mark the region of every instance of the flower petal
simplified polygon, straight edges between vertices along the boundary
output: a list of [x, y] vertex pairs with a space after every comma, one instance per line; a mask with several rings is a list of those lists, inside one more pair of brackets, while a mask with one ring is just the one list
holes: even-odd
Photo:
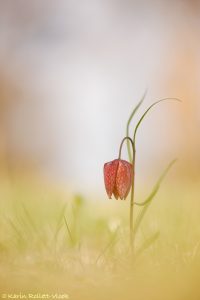
[[119, 165], [117, 170], [116, 181], [116, 188], [119, 196], [121, 200], [126, 198], [130, 190], [132, 182], [133, 176], [132, 164], [124, 160], [119, 160]]
[[116, 200], [118, 200], [119, 197], [118, 192], [115, 184], [113, 191], [113, 194]]
[[[118, 159], [117, 159], [110, 162], [104, 164], [104, 180], [106, 191], [108, 195], [109, 198], [111, 199], [112, 194], [114, 190], [116, 178], [117, 172], [119, 161]], [[117, 196], [116, 192], [115, 194], [115, 198]]]

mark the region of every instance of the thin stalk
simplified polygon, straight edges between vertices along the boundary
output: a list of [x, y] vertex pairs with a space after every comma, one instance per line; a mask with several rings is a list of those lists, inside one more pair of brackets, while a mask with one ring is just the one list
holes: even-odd
[[131, 143], [133, 149], [133, 143], [132, 139], [128, 136], [126, 136], [126, 138], [125, 136], [121, 142], [119, 150], [119, 154], [118, 158], [121, 159], [121, 155], [123, 144], [125, 140], [129, 140]]
[[130, 207], [130, 246], [132, 254], [134, 254], [134, 227], [133, 220], [134, 204], [135, 186], [135, 153], [135, 145], [132, 141], [133, 158], [132, 161], [133, 177], [131, 190]]
[[[132, 112], [127, 122], [126, 129], [126, 136], [129, 136], [129, 127], [132, 120], [134, 116], [140, 107], [143, 102], [145, 98], [147, 93], [147, 89], [146, 89], [141, 99]], [[128, 140], [127, 141], [127, 146], [129, 159], [130, 163], [132, 161], [132, 157], [130, 144]]]
[[132, 171], [133, 177], [131, 189], [130, 207], [130, 246], [131, 252], [133, 255], [134, 251], [134, 243], [133, 245], [134, 239], [134, 227], [133, 218], [134, 204], [134, 200], [135, 182], [135, 153], [136, 153], [135, 149], [135, 145], [133, 141], [130, 137], [126, 136], [128, 137], [124, 137], [121, 143], [119, 151], [119, 159], [121, 159], [121, 157], [122, 147], [125, 140], [129, 140], [132, 146]]

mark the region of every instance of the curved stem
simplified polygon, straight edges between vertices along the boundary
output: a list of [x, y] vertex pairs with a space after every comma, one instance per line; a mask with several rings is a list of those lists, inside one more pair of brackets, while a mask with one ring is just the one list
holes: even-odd
[[135, 148], [135, 144], [131, 138], [127, 136], [125, 137], [124, 137], [120, 145], [119, 154], [119, 159], [121, 159], [121, 157], [122, 147], [125, 140], [129, 140], [131, 142], [133, 155], [132, 158], [132, 168], [133, 176], [131, 190], [130, 207], [130, 246], [132, 254], [134, 253], [134, 243], [133, 245], [134, 238], [134, 234], [133, 217], [134, 199], [135, 181], [135, 155], [136, 151]]
[[132, 148], [134, 148], [133, 141], [130, 137], [126, 136], [127, 137], [124, 137], [120, 145], [119, 151], [119, 155], [118, 158], [121, 159], [121, 155], [123, 144], [125, 141], [125, 140], [129, 140], [131, 142]]
[[164, 98], [159, 100], [155, 102], [151, 105], [149, 107], [142, 116], [138, 122], [135, 128], [134, 133], [133, 139], [133, 143], [135, 143], [137, 131], [144, 118], [146, 115], [153, 107], [161, 102], [171, 100], [175, 101], [182, 102], [180, 99], [172, 97], [166, 97], [168, 98]]

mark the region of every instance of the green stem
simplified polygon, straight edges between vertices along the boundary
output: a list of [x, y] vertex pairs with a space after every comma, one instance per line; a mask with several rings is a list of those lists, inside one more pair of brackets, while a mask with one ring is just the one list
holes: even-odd
[[134, 206], [135, 184], [135, 151], [135, 144], [132, 142], [133, 157], [132, 162], [133, 177], [131, 190], [130, 207], [130, 246], [132, 254], [134, 254], [134, 231], [133, 216]]
[[135, 149], [135, 145], [133, 141], [130, 137], [126, 136], [128, 137], [124, 137], [121, 143], [119, 151], [119, 159], [121, 159], [121, 153], [123, 144], [125, 140], [129, 140], [132, 146], [132, 150], [133, 154], [132, 159], [132, 167], [133, 177], [131, 189], [130, 207], [130, 247], [132, 255], [134, 252], [134, 226], [133, 219], [134, 203], [134, 199], [135, 181], [135, 153], [136, 153]]
[[119, 150], [119, 154], [118, 158], [121, 159], [121, 155], [123, 144], [125, 140], [129, 140], [131, 143], [133, 148], [133, 143], [132, 139], [128, 136], [125, 136], [121, 142]]

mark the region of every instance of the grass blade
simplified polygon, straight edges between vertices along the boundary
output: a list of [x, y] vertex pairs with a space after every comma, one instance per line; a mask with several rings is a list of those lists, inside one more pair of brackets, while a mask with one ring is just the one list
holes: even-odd
[[144, 206], [138, 215], [135, 222], [133, 235], [135, 236], [140, 225], [147, 211], [147, 210], [153, 199], [157, 193], [159, 189], [162, 182], [170, 169], [176, 161], [176, 159], [172, 160], [167, 167], [163, 172], [158, 180], [151, 193], [144, 202], [140, 203], [136, 203], [138, 202], [134, 203], [138, 205], [142, 205]]
[[67, 205], [65, 203], [62, 208], [57, 222], [56, 229], [54, 235], [54, 242], [58, 241], [57, 240], [57, 237], [60, 230], [62, 226], [62, 220], [63, 220], [66, 208]]
[[141, 247], [137, 250], [136, 255], [137, 258], [140, 255], [148, 248], [159, 238], [160, 234], [160, 232], [158, 231], [155, 233], [154, 233], [151, 237], [144, 241], [144, 242]]
[[9, 217], [8, 220], [8, 221], [12, 228], [16, 234], [18, 236], [19, 240], [23, 241], [24, 239], [23, 235], [22, 234], [15, 224], [14, 223]]
[[67, 230], [68, 233], [71, 241], [72, 243], [73, 246], [74, 244], [74, 239], [73, 238], [70, 230], [65, 216], [64, 215], [64, 220]]
[[30, 226], [33, 231], [33, 232], [37, 234], [38, 231], [34, 222], [31, 215], [30, 214], [24, 203], [22, 203], [22, 208], [25, 214], [27, 220]]
[[[127, 122], [126, 131], [126, 136], [129, 136], [129, 127], [132, 120], [135, 114], [143, 102], [145, 98], [147, 93], [147, 89], [146, 89], [141, 99], [134, 109], [133, 110]], [[132, 157], [130, 143], [127, 139], [127, 147], [129, 159], [130, 163], [132, 161]]]
[[98, 256], [95, 262], [96, 265], [97, 263], [102, 256], [106, 253], [108, 249], [112, 247], [116, 241], [116, 238], [118, 230], [117, 228], [109, 242], [101, 252]]

